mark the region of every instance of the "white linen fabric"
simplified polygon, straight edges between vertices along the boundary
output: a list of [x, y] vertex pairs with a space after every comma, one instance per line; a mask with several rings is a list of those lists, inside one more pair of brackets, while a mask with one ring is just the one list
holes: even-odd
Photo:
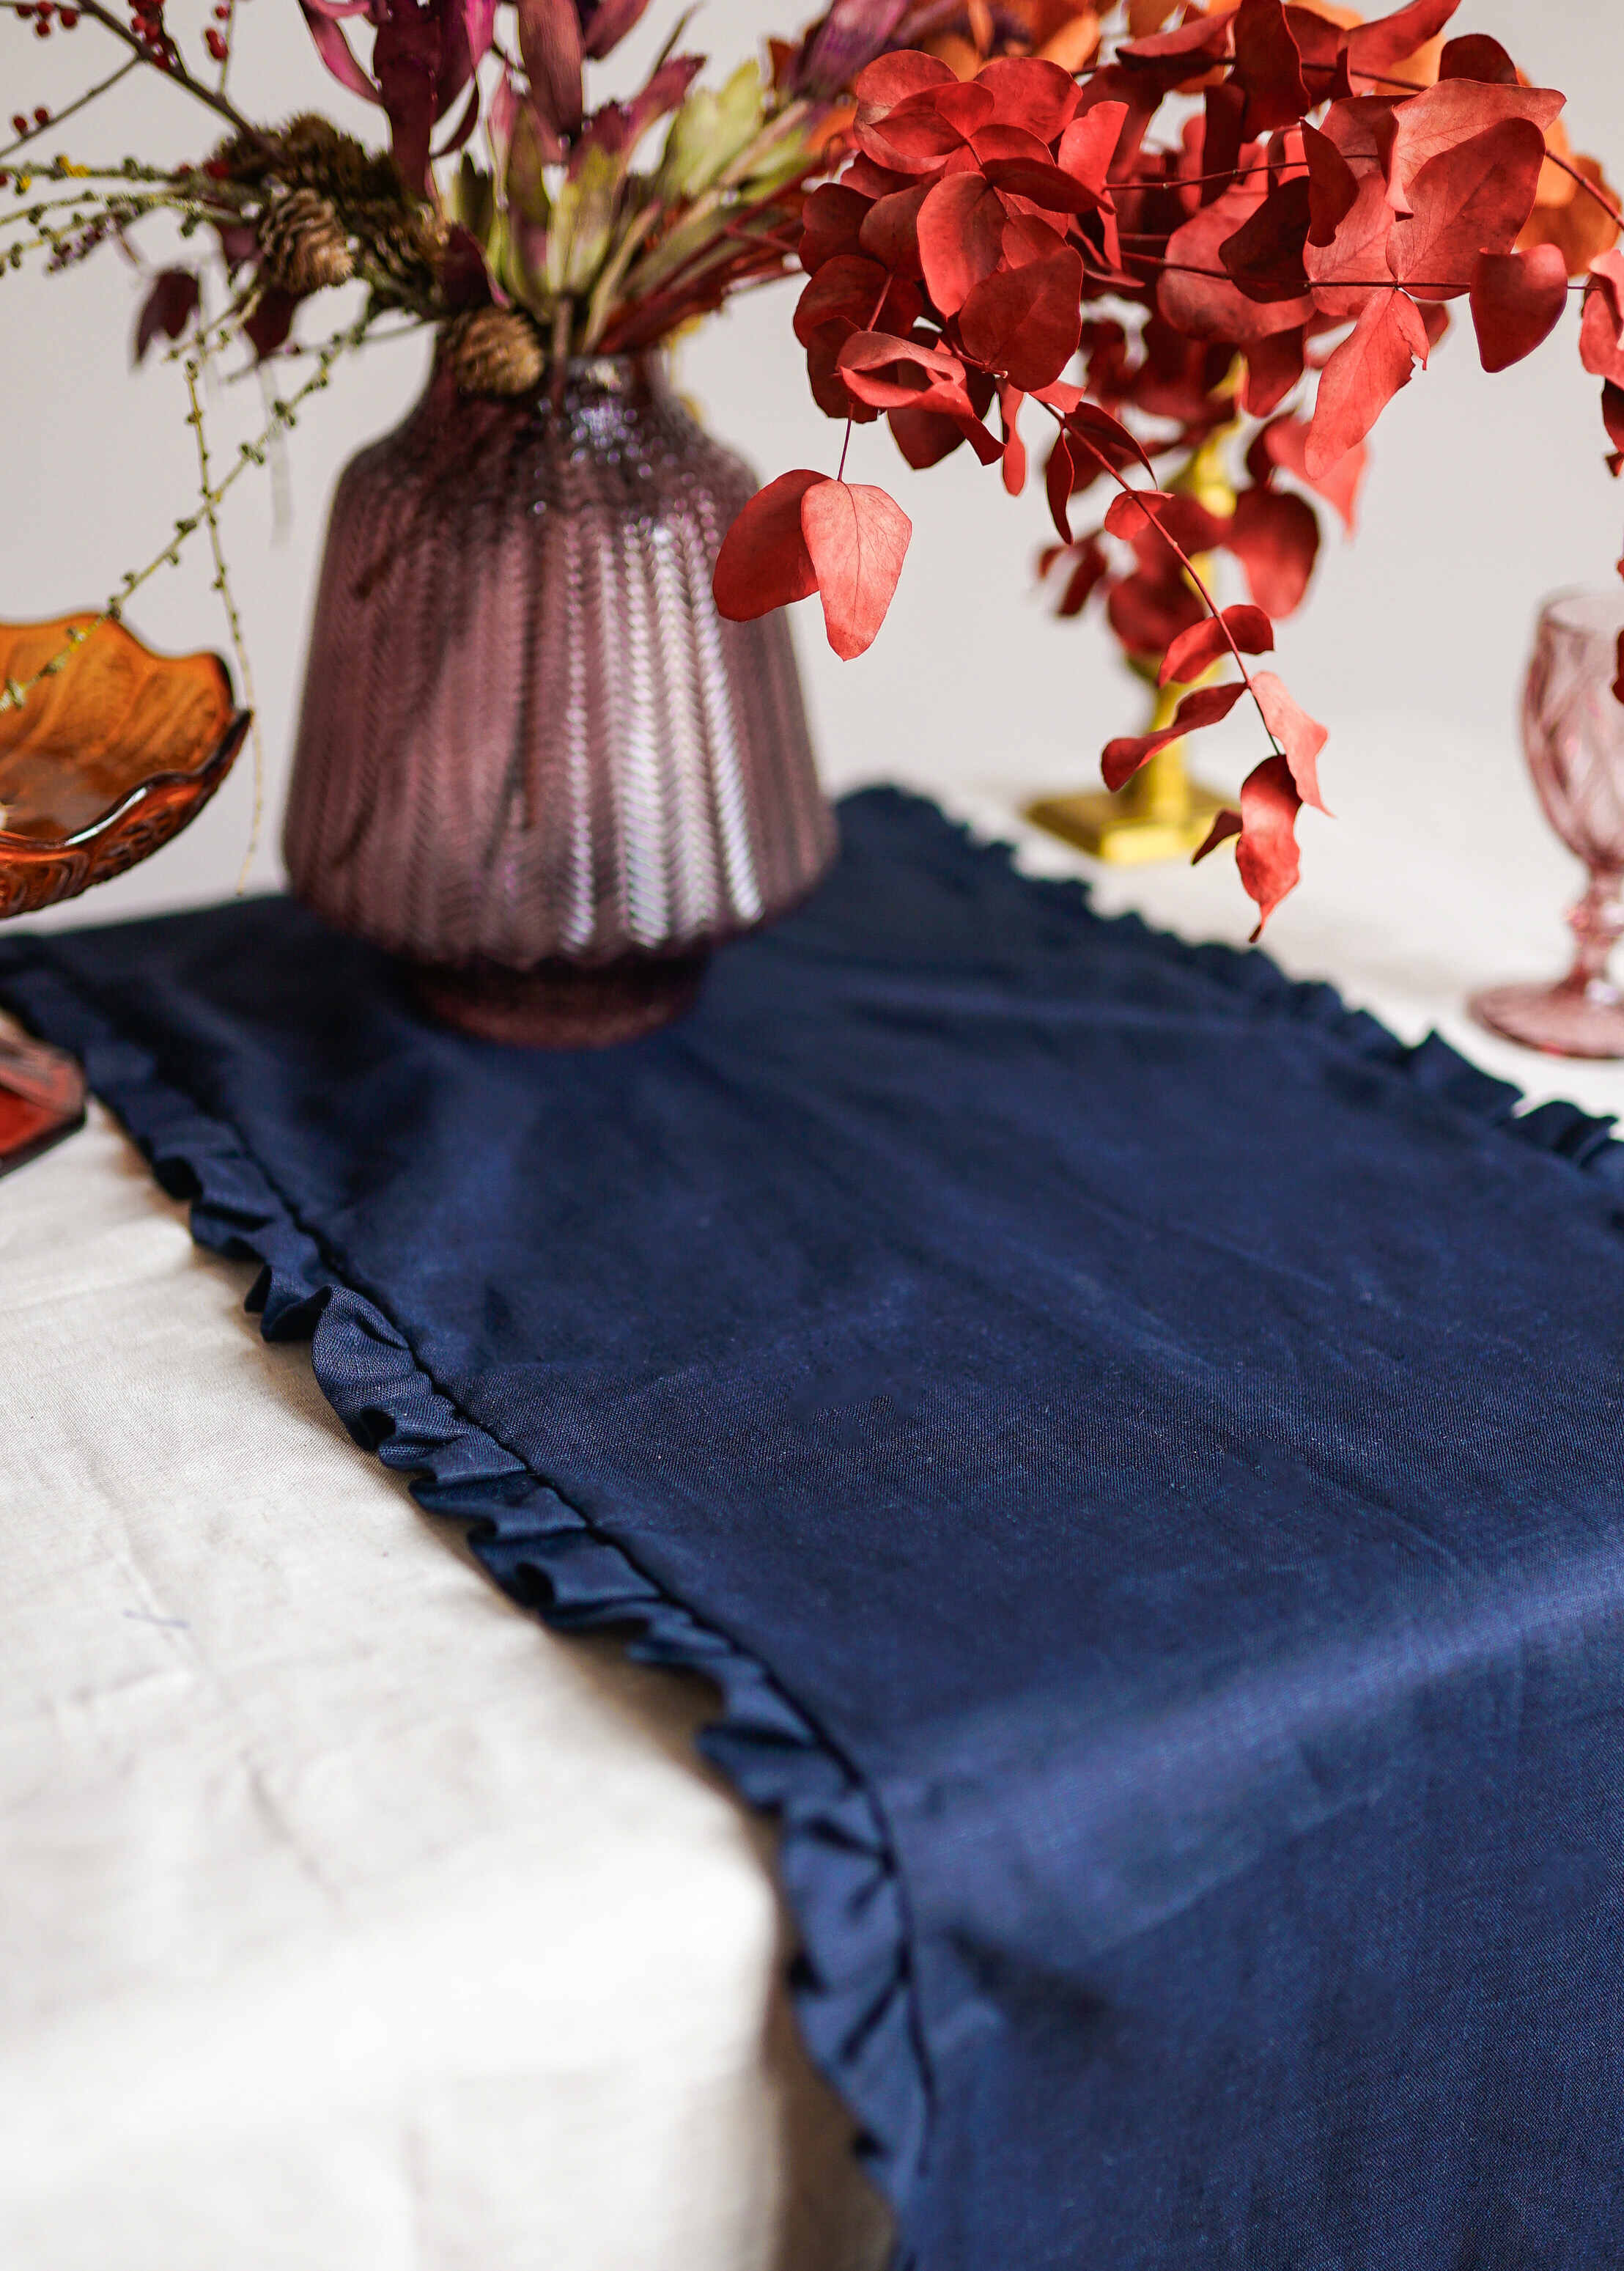
[[[885, 2254], [884, 2220], [851, 2162], [845, 2123], [797, 2051], [780, 1984], [787, 1948], [766, 1839], [693, 1756], [704, 1690], [626, 1664], [606, 1643], [556, 1641], [498, 1595], [454, 1540], [345, 1438], [315, 1390], [303, 1349], [266, 1346], [241, 1306], [251, 1273], [201, 1254], [122, 1136], [98, 1113], [86, 1133], [0, 1187], [0, 1363], [7, 1390], [0, 1516], [0, 2266], [44, 2271], [871, 2271]], [[1624, 1070], [1553, 1065], [1472, 1033], [1459, 1007], [1469, 984], [1561, 965], [1556, 912], [1573, 879], [1541, 830], [1515, 762], [1398, 732], [1366, 734], [1337, 772], [1347, 817], [1310, 831], [1310, 878], [1270, 940], [1294, 974], [1330, 976], [1413, 1040], [1435, 1023], [1489, 1068], [1601, 1111], [1624, 1111]], [[1226, 859], [1193, 877], [1175, 868], [1098, 879], [1102, 906], [1134, 904], [1194, 934], [1244, 935], [1248, 914]], [[953, 801], [1047, 873], [1085, 866], [1015, 823], [1007, 783], [963, 771]]]
[[607, 1642], [558, 1641], [512, 1606], [332, 1418], [300, 1348], [266, 1346], [241, 1304], [253, 1271], [200, 1254], [131, 1147], [99, 1110], [88, 1131], [0, 1187], [0, 1354], [8, 1415], [0, 1493], [0, 2256], [8, 2271], [866, 2271], [883, 2257], [884, 2223], [850, 2156], [847, 2124], [801, 2057], [778, 1984], [787, 1951], [765, 1841], [697, 1761], [690, 1739], [713, 1706], [701, 1685], [628, 1665]]

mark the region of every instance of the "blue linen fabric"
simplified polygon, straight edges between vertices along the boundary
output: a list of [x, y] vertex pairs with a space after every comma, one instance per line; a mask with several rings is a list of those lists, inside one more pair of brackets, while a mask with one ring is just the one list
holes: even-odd
[[916, 2271], [1593, 2271], [1624, 2261], [1624, 1150], [1568, 1106], [1514, 1117], [1516, 1098], [1434, 1041], [1416, 1051], [1267, 962], [1095, 919], [1079, 887], [1034, 884], [920, 802], [883, 791], [847, 802], [836, 875], [799, 917], [720, 957], [699, 1010], [677, 1029], [606, 1054], [530, 1055], [430, 1028], [388, 960], [279, 900], [0, 946], [0, 993], [86, 1066], [211, 1247], [258, 1256], [266, 1332], [311, 1336], [321, 1383], [356, 1436], [460, 1521], [496, 1580], [559, 1627], [626, 1627], [645, 1656], [706, 1671], [724, 1699], [708, 1746], [748, 1799], [782, 1817], [784, 1877], [805, 1943], [794, 1984], [808, 2043], [853, 2107]]

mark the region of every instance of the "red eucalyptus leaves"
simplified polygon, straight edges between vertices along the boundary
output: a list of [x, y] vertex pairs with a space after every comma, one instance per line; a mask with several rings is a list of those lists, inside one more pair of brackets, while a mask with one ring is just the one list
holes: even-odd
[[[1320, 800], [1316, 766], [1326, 736], [1272, 672], [1251, 666], [1306, 594], [1321, 539], [1315, 495], [1353, 527], [1370, 430], [1445, 332], [1449, 302], [1467, 302], [1486, 370], [1505, 369], [1537, 348], [1562, 318], [1572, 276], [1585, 275], [1582, 355], [1600, 379], [1615, 473], [1624, 462], [1624, 271], [1616, 208], [1594, 161], [1573, 158], [1559, 123], [1562, 95], [1526, 84], [1503, 48], [1483, 35], [1442, 40], [1460, 0], [1418, 0], [1371, 24], [1328, 1], [1226, 0], [1186, 9], [1133, 0], [1115, 46], [1076, 71], [1035, 55], [952, 61], [919, 49], [883, 55], [858, 78], [849, 164], [806, 200], [800, 250], [807, 278], [795, 319], [816, 401], [849, 428], [886, 417], [905, 460], [922, 470], [966, 444], [1016, 493], [1027, 484], [1033, 436], [1045, 437], [1042, 479], [1057, 542], [1045, 558], [1067, 615], [1100, 599], [1120, 643], [1163, 684], [1188, 689], [1166, 730], [1110, 741], [1103, 773], [1117, 788], [1162, 746], [1251, 702], [1268, 748], [1204, 850], [1235, 836], [1241, 876], [1264, 921], [1297, 880], [1296, 814]], [[849, 484], [804, 470], [777, 480], [744, 511], [723, 547], [716, 587], [723, 613], [744, 618], [818, 591], [836, 652], [860, 655], [876, 637], [904, 561], [909, 525], [882, 489]], [[1216, 589], [1226, 557], [1236, 564], [1249, 597], [1223, 606]], [[1245, 474], [1220, 470], [1231, 439]]]

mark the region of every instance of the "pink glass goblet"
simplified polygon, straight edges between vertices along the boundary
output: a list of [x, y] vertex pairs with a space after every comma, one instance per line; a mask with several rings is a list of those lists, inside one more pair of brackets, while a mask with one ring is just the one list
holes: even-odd
[[1618, 672], [1618, 642], [1624, 627], [1624, 593], [1576, 593], [1557, 596], [1542, 609], [1524, 699], [1524, 742], [1534, 785], [1551, 827], [1590, 871], [1591, 888], [1568, 917], [1578, 944], [1570, 972], [1555, 985], [1511, 985], [1476, 995], [1469, 1006], [1479, 1022], [1500, 1034], [1551, 1054], [1585, 1059], [1624, 1058], [1624, 994], [1609, 974], [1613, 949], [1624, 933], [1624, 708], [1611, 691]]

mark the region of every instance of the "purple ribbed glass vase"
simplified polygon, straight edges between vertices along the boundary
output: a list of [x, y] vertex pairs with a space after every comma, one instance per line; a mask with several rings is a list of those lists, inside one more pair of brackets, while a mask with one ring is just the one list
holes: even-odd
[[713, 946], [767, 922], [805, 897], [834, 856], [835, 827], [817, 781], [790, 635], [781, 614], [741, 626], [717, 617], [710, 582], [722, 538], [757, 484], [743, 462], [709, 439], [670, 391], [651, 357], [573, 361], [560, 386], [512, 401], [461, 394], [442, 362], [405, 423], [350, 464], [335, 496], [314, 623], [284, 845], [294, 892], [315, 912], [415, 964], [419, 994], [436, 1015], [487, 1038], [543, 1046], [602, 1046], [653, 1029], [690, 1005]]

